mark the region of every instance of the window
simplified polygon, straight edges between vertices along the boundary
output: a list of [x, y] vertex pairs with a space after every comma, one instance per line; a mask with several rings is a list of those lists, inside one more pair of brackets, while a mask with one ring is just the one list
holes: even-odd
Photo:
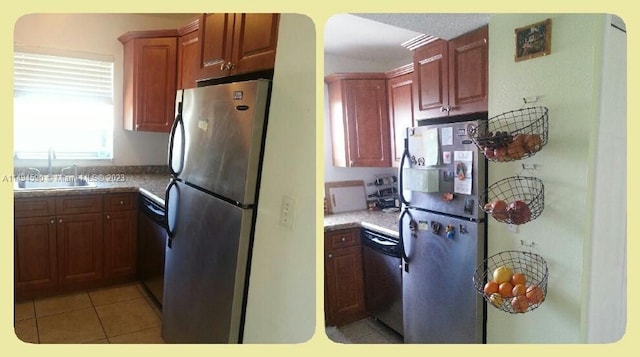
[[113, 152], [113, 60], [109, 61], [21, 52], [15, 51], [14, 56], [14, 154], [16, 159], [39, 159], [46, 158], [49, 150], [53, 150], [57, 159], [112, 159]]

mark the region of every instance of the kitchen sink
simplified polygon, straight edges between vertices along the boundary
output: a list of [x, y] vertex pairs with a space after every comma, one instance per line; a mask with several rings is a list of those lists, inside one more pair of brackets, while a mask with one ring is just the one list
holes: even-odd
[[85, 178], [76, 178], [72, 176], [38, 176], [33, 179], [17, 181], [14, 186], [17, 189], [26, 189], [30, 190], [39, 189], [55, 189], [88, 188], [97, 187], [95, 183], [89, 183]]

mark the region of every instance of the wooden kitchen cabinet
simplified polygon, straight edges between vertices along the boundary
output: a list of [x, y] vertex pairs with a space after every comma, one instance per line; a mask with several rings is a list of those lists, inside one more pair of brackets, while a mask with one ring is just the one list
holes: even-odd
[[399, 167], [404, 149], [404, 140], [406, 136], [406, 128], [415, 126], [413, 115], [413, 64], [409, 64], [387, 72], [387, 81], [390, 133], [391, 164], [395, 167]]
[[57, 260], [58, 258], [59, 285], [63, 290], [84, 288], [92, 286], [103, 278], [103, 222], [101, 213], [91, 213], [87, 214], [65, 215], [56, 216]]
[[124, 45], [124, 128], [128, 130], [160, 132], [169, 132], [174, 119], [175, 110], [177, 66], [178, 30], [159, 30], [157, 31], [138, 31], [128, 32], [117, 39]]
[[137, 240], [137, 193], [111, 193], [106, 195], [97, 194], [34, 198], [17, 198], [14, 202], [14, 260], [15, 296], [17, 300], [36, 298], [71, 291], [96, 287], [134, 279], [136, 274]]
[[199, 18], [178, 29], [179, 38], [178, 42], [177, 79], [177, 89], [183, 89], [194, 88], [197, 86], [198, 72], [198, 64], [199, 48], [200, 44], [199, 39]]
[[437, 39], [415, 48], [413, 61], [414, 69], [414, 108], [413, 113], [416, 120], [446, 117], [487, 111], [488, 107], [488, 27], [484, 27], [448, 41]]
[[382, 73], [343, 73], [330, 75], [325, 78], [328, 88], [330, 111], [332, 145], [334, 166], [345, 167], [391, 167], [390, 135], [386, 83], [386, 75]]
[[253, 13], [249, 14], [243, 13], [211, 13], [201, 15], [198, 33], [200, 45], [199, 68], [198, 79], [210, 79], [274, 69], [279, 23], [279, 14]]
[[324, 259], [325, 267], [325, 324], [331, 326], [340, 326], [366, 317], [364, 295], [364, 286], [359, 229], [348, 229], [329, 232], [325, 233]]
[[104, 257], [105, 279], [115, 282], [132, 279], [136, 276], [137, 256], [137, 194], [129, 193], [124, 194], [109, 194], [105, 196], [104, 231]]
[[58, 278], [56, 236], [56, 224], [54, 216], [43, 216], [45, 217], [16, 218], [14, 228], [14, 271], [15, 291], [17, 297], [51, 293], [58, 286]]

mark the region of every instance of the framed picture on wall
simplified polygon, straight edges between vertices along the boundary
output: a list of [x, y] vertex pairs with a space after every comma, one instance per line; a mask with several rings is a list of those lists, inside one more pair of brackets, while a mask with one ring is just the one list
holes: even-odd
[[550, 54], [551, 50], [551, 19], [546, 19], [546, 20], [515, 29], [515, 61], [517, 62]]

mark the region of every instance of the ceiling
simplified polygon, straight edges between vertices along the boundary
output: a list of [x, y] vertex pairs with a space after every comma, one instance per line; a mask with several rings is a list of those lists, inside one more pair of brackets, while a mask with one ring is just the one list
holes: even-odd
[[403, 60], [410, 56], [407, 49], [401, 46], [402, 43], [419, 35], [429, 35], [448, 40], [487, 24], [491, 14], [369, 14], [357, 13], [359, 14], [340, 14], [332, 16], [325, 25], [324, 42], [325, 53], [353, 58], [365, 59], [374, 58], [383, 61]]

